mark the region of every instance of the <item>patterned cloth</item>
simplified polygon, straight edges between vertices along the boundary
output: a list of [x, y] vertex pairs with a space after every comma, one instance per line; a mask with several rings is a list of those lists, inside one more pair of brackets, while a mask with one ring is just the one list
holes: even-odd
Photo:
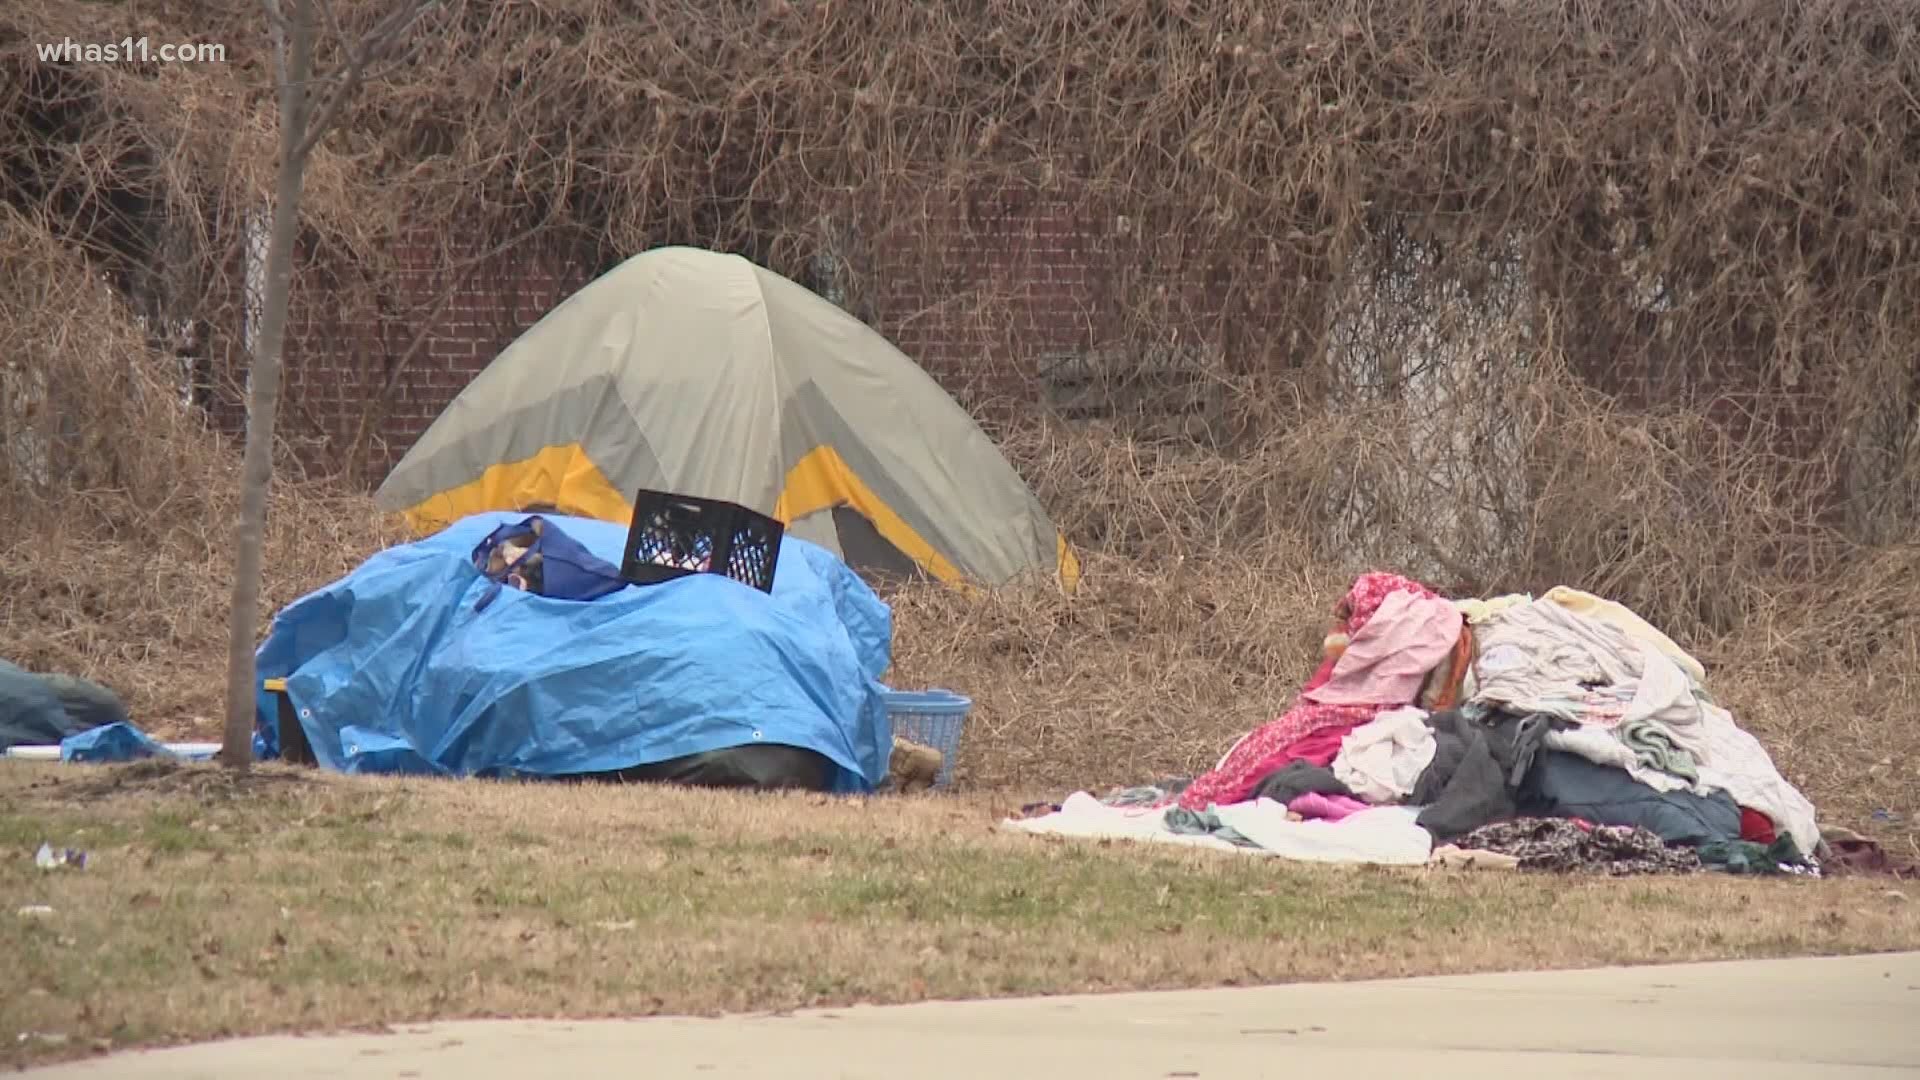
[[1519, 857], [1522, 870], [1580, 872], [1618, 876], [1670, 873], [1693, 873], [1703, 869], [1698, 854], [1691, 848], [1669, 847], [1656, 835], [1644, 829], [1613, 826], [1596, 826], [1589, 831], [1571, 820], [1522, 818], [1483, 826], [1454, 841], [1461, 849], [1490, 851]]
[[[1289, 762], [1286, 750], [1301, 739], [1321, 729], [1337, 725], [1354, 726], [1367, 723], [1384, 710], [1407, 702], [1354, 705], [1323, 705], [1301, 697], [1288, 712], [1249, 735], [1213, 770], [1199, 777], [1179, 796], [1178, 805], [1193, 810], [1204, 810], [1211, 805], [1230, 805], [1244, 800], [1264, 776]], [[1416, 581], [1391, 573], [1368, 573], [1360, 576], [1333, 613], [1349, 638], [1364, 627], [1390, 593], [1406, 590], [1426, 599], [1437, 595]], [[1331, 676], [1337, 657], [1330, 654], [1303, 689], [1303, 695], [1323, 685]]]

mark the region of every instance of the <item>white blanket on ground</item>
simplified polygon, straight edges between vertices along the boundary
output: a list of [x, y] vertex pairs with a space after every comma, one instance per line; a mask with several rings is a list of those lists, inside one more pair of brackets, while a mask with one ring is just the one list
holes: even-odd
[[1218, 837], [1176, 833], [1165, 827], [1164, 820], [1167, 808], [1152, 808], [1106, 805], [1085, 791], [1075, 793], [1063, 801], [1059, 811], [1041, 817], [1004, 820], [1002, 827], [1010, 830], [1088, 839], [1128, 839], [1234, 851], [1249, 851]]
[[1087, 792], [1078, 792], [1064, 800], [1060, 811], [1042, 817], [1006, 820], [1001, 827], [1027, 833], [1095, 839], [1123, 839], [1201, 847], [1325, 863], [1403, 865], [1425, 865], [1432, 852], [1432, 836], [1414, 822], [1419, 808], [1392, 806], [1359, 811], [1339, 821], [1289, 821], [1285, 806], [1265, 798], [1213, 808], [1221, 823], [1260, 846], [1248, 849], [1214, 837], [1175, 833], [1164, 826], [1166, 808], [1112, 807], [1103, 804]]

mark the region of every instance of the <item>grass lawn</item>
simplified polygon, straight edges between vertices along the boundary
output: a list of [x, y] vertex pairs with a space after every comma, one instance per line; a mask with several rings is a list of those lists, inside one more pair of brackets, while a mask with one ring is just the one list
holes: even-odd
[[[340, 1028], [455, 1017], [696, 1013], [1055, 992], [1184, 987], [1506, 969], [1920, 948], [1920, 888], [1876, 880], [1584, 879], [1497, 872], [1318, 867], [1232, 854], [1064, 841], [1001, 833], [992, 826], [1014, 800], [980, 797], [838, 800], [807, 796], [747, 797], [684, 790], [347, 778], [260, 767], [241, 785], [213, 768], [146, 764], [106, 768], [0, 764], [0, 942], [10, 970], [0, 997], [0, 1065], [20, 1065], [114, 1048], [274, 1031]], [[42, 841], [89, 851], [86, 869], [38, 870], [31, 856]]]

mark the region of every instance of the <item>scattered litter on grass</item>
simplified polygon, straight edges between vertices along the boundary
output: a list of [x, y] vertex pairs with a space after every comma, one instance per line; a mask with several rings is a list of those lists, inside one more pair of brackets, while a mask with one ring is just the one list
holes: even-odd
[[43, 870], [51, 870], [64, 866], [85, 870], [88, 862], [88, 856], [86, 852], [77, 849], [69, 848], [57, 852], [47, 843], [42, 843], [35, 856], [36, 865]]
[[59, 1033], [22, 1032], [17, 1035], [17, 1042], [24, 1044], [29, 1042], [36, 1041], [48, 1046], [61, 1046], [69, 1041], [69, 1036]]

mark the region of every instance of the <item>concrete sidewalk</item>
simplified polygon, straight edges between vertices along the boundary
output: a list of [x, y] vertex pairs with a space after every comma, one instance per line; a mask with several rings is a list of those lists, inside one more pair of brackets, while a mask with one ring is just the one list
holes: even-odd
[[412, 1027], [391, 1035], [256, 1039], [116, 1056], [28, 1072], [31, 1077], [148, 1079], [355, 1077], [419, 1080], [522, 1080], [611, 1076], [882, 1080], [986, 1077], [995, 1080], [1141, 1080], [1324, 1076], [1616, 1078], [1920, 1077], [1920, 953], [1860, 957], [1301, 985], [1268, 988], [851, 1008], [779, 1017], [572, 1022], [462, 1022]]

